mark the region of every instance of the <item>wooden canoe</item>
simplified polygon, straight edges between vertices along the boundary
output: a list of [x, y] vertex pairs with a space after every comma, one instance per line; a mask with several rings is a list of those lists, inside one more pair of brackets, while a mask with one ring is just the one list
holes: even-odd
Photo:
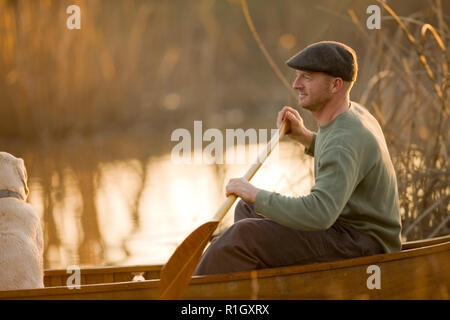
[[[182, 299], [450, 299], [450, 235], [437, 238], [404, 243], [400, 252], [331, 262], [225, 274], [194, 277], [183, 295]], [[81, 269], [81, 285], [79, 289], [69, 289], [66, 285], [67, 278], [71, 275], [64, 270], [46, 270], [44, 280], [46, 288], [39, 289], [0, 291], [0, 299], [156, 299], [158, 294], [159, 274], [162, 266], [128, 266], [124, 267], [98, 267]], [[380, 289], [369, 289], [367, 283], [372, 274], [367, 268], [372, 265], [380, 267]], [[145, 281], [132, 281], [142, 277]]]

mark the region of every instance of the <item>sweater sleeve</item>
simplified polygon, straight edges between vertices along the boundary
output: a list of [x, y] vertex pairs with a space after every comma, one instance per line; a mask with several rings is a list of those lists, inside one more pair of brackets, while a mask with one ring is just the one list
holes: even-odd
[[287, 197], [274, 192], [270, 192], [262, 190], [257, 194], [255, 202], [255, 210], [264, 216], [282, 225], [300, 230], [309, 231], [327, 230], [336, 220], [355, 189], [358, 178], [358, 163], [353, 153], [347, 149], [341, 146], [332, 146], [322, 153], [318, 163], [318, 168], [314, 185], [309, 195], [298, 197]]

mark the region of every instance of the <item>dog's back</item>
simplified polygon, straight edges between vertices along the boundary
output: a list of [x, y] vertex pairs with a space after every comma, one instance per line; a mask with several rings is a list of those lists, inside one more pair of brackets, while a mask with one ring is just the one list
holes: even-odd
[[42, 259], [43, 247], [43, 241], [39, 218], [30, 205], [26, 203], [13, 198], [0, 199], [0, 290], [10, 290], [17, 289], [38, 288], [43, 287], [43, 263]]
[[[25, 202], [27, 191], [17, 190], [11, 190], [17, 193], [20, 198], [10, 197], [0, 197], [0, 290], [7, 290], [37, 288], [43, 287], [43, 239], [39, 216], [33, 210], [32, 206]], [[1, 163], [2, 157], [4, 153], [0, 153], [0, 176], [11, 178], [11, 175], [2, 174], [10, 164]], [[4, 179], [0, 179], [0, 190], [9, 190], [14, 189], [14, 184], [9, 185]], [[19, 174], [18, 180], [25, 180], [23, 188], [27, 190], [26, 182], [26, 172], [23, 165], [24, 174]], [[20, 175], [24, 175], [25, 179], [21, 178]]]

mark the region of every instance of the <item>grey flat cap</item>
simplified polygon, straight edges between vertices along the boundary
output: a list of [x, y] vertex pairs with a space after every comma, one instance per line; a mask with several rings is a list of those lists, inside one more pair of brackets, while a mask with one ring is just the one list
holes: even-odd
[[356, 81], [358, 67], [357, 62], [357, 57], [355, 51], [350, 47], [342, 43], [331, 41], [322, 41], [308, 46], [294, 56], [289, 59], [286, 63], [289, 67], [299, 70], [308, 71], [323, 72], [335, 77], [340, 77], [345, 81]]

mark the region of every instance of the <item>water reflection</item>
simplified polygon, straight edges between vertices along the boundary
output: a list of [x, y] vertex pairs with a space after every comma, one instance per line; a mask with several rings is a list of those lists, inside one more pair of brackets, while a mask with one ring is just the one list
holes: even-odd
[[[178, 244], [199, 225], [211, 219], [217, 209], [224, 200], [224, 187], [229, 178], [242, 176], [248, 168], [249, 164], [235, 165], [174, 165], [168, 152], [160, 156], [153, 156], [143, 153], [134, 153], [134, 158], [112, 157], [107, 160], [96, 157], [97, 151], [95, 147], [86, 146], [84, 150], [76, 150], [82, 156], [47, 159], [41, 163], [32, 162], [35, 175], [30, 181], [30, 202], [41, 217], [45, 236], [45, 268], [61, 268], [73, 264], [84, 266], [150, 264], [165, 263]], [[307, 194], [312, 185], [312, 160], [306, 157], [298, 144], [282, 142], [277, 157], [271, 155], [252, 180], [259, 187], [292, 195]], [[217, 231], [222, 233], [232, 222], [233, 207]]]

